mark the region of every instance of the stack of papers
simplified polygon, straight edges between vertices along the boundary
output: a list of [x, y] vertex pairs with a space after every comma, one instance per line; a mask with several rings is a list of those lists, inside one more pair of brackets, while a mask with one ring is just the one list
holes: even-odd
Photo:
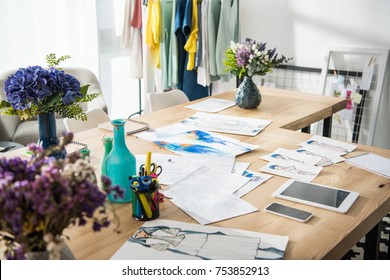
[[[158, 178], [160, 184], [164, 185], [161, 191], [166, 197], [171, 198], [173, 203], [195, 219], [201, 224], [207, 224], [257, 211], [259, 209], [239, 198], [266, 181], [273, 176], [249, 171], [245, 170], [250, 164], [240, 162], [234, 163], [235, 157], [231, 155], [224, 157], [193, 157], [162, 154], [153, 154], [151, 160], [162, 167], [162, 172]], [[145, 162], [146, 155], [136, 155], [138, 167]], [[231, 173], [234, 168], [235, 173]]]
[[321, 171], [324, 166], [326, 166], [345, 160], [340, 156], [352, 152], [357, 146], [355, 145], [328, 138], [315, 135], [305, 142], [300, 144], [301, 148], [294, 150], [288, 150], [280, 148], [269, 154], [259, 158], [269, 161], [267, 165], [259, 169], [264, 172], [270, 173], [290, 178], [306, 182], [311, 182]]

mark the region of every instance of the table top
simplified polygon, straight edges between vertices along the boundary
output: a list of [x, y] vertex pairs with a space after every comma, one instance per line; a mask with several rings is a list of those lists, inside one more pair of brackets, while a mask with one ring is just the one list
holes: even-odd
[[[241, 198], [261, 210], [256, 212], [211, 224], [209, 225], [290, 236], [284, 259], [339, 259], [390, 211], [390, 180], [342, 162], [324, 168], [313, 182], [359, 192], [360, 196], [347, 213], [343, 214], [293, 202], [278, 199], [271, 196], [288, 178], [275, 176]], [[296, 149], [300, 143], [309, 139], [312, 135], [294, 131], [331, 115], [345, 107], [345, 101], [339, 98], [300, 93], [276, 89], [260, 88], [262, 95], [262, 104], [257, 109], [245, 110], [236, 106], [220, 112], [222, 114], [273, 120], [271, 124], [255, 137], [228, 134], [230, 136], [260, 147], [255, 150], [237, 157], [238, 161], [251, 162], [250, 170], [255, 171], [267, 163], [258, 157], [270, 153], [277, 148]], [[115, 208], [121, 222], [119, 235], [108, 228], [96, 233], [92, 232], [90, 227], [74, 227], [66, 230], [66, 234], [70, 237], [68, 244], [77, 259], [109, 259], [143, 223], [132, 219], [131, 204], [116, 204]], [[185, 108], [183, 104], [136, 118], [149, 123], [152, 129], [174, 123], [193, 115], [195, 111]], [[98, 169], [104, 149], [101, 140], [104, 134], [108, 135], [107, 131], [96, 128], [75, 134], [75, 140], [86, 143], [91, 151], [91, 163]], [[312, 212], [314, 216], [307, 223], [302, 223], [267, 213], [262, 209], [272, 202], [278, 202]], [[160, 206], [160, 218], [191, 223], [197, 222], [166, 199]], [[131, 135], [126, 137], [127, 147], [135, 154], [144, 153], [148, 151], [171, 154], [170, 152], [142, 139]], [[362, 145], [358, 145], [357, 149], [348, 156], [353, 156], [363, 152], [372, 152], [390, 159], [390, 150]], [[234, 91], [230, 91], [213, 97], [233, 100]]]

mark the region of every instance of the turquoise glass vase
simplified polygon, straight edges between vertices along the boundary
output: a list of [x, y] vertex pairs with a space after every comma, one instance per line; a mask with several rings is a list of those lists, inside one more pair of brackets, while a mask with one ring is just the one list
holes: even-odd
[[113, 146], [111, 151], [106, 158], [105, 163], [106, 176], [110, 178], [113, 186], [118, 185], [123, 192], [123, 197], [120, 197], [114, 193], [110, 193], [108, 196], [109, 200], [116, 203], [122, 203], [131, 202], [132, 194], [129, 184], [129, 177], [136, 175], [136, 160], [134, 156], [126, 146], [124, 126], [127, 120], [124, 119], [117, 119], [112, 121], [113, 128], [114, 134], [114, 141]]
[[246, 109], [254, 109], [258, 107], [261, 103], [261, 97], [259, 89], [250, 77], [244, 77], [244, 79], [238, 88], [235, 97], [236, 104], [241, 108]]
[[101, 163], [101, 175], [106, 175], [106, 159], [110, 152], [111, 152], [113, 145], [113, 138], [111, 137], [105, 136], [107, 137], [103, 137], [104, 154]]
[[[55, 112], [48, 112], [43, 114], [39, 114], [37, 118], [38, 120], [38, 126], [39, 132], [38, 145], [42, 147], [42, 148], [46, 150], [54, 146], [59, 145], [60, 141], [57, 135]], [[51, 157], [55, 157], [57, 159], [64, 159], [67, 153], [65, 148], [54, 152], [50, 154]]]

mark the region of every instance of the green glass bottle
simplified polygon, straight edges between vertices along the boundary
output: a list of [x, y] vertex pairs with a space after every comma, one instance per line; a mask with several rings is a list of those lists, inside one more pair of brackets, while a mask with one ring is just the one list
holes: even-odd
[[104, 149], [104, 153], [103, 157], [101, 161], [101, 175], [106, 175], [106, 166], [105, 162], [108, 155], [111, 151], [113, 146], [113, 137], [106, 136], [102, 138]]
[[117, 119], [112, 121], [113, 128], [114, 132], [114, 140], [113, 147], [111, 151], [108, 155], [105, 161], [106, 176], [110, 178], [113, 186], [118, 185], [122, 189], [124, 193], [123, 197], [120, 197], [115, 194], [109, 194], [108, 197], [110, 201], [118, 203], [122, 203], [131, 202], [132, 192], [129, 185], [129, 177], [136, 175], [136, 160], [133, 154], [129, 150], [126, 145], [125, 138], [124, 126], [126, 122], [126, 119]]

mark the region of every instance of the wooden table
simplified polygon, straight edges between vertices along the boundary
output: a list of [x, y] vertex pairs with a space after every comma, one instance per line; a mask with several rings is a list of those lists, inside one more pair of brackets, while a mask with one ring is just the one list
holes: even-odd
[[[241, 229], [290, 236], [284, 259], [340, 259], [390, 211], [390, 180], [381, 177], [343, 162], [324, 168], [314, 182], [359, 192], [360, 196], [346, 215], [318, 208], [277, 199], [271, 195], [288, 179], [275, 176], [242, 198], [256, 207], [261, 211], [211, 224], [215, 226]], [[241, 109], [235, 106], [220, 113], [255, 118], [269, 119], [273, 122], [263, 131], [255, 137], [232, 135], [228, 135], [249, 143], [261, 145], [257, 150], [238, 156], [237, 161], [252, 162], [250, 169], [255, 171], [267, 163], [258, 157], [267, 154], [279, 147], [290, 149], [298, 148], [297, 144], [309, 139], [311, 135], [295, 131], [319, 120], [331, 117], [336, 112], [345, 107], [345, 100], [333, 97], [327, 97], [275, 89], [261, 88], [262, 104], [257, 109], [251, 110]], [[142, 223], [132, 219], [131, 204], [116, 204], [115, 208], [121, 220], [121, 234], [115, 234], [109, 228], [94, 234], [89, 227], [75, 227], [67, 230], [66, 234], [70, 237], [68, 244], [77, 259], [109, 259]], [[150, 123], [152, 129], [177, 122], [194, 114], [194, 111], [180, 105], [136, 118]], [[306, 223], [302, 223], [280, 217], [264, 212], [263, 208], [274, 200], [312, 212], [314, 217]], [[76, 140], [88, 144], [91, 151], [91, 162], [98, 168], [103, 153], [102, 136], [108, 133], [97, 128], [76, 134]], [[166, 199], [160, 206], [160, 218], [191, 223], [197, 222]], [[153, 144], [133, 136], [126, 136], [127, 147], [135, 154], [150, 152], [169, 153], [169, 152]], [[390, 158], [390, 150], [358, 145], [358, 147], [350, 156], [363, 152], [372, 152]], [[233, 99], [234, 90], [214, 97]]]

